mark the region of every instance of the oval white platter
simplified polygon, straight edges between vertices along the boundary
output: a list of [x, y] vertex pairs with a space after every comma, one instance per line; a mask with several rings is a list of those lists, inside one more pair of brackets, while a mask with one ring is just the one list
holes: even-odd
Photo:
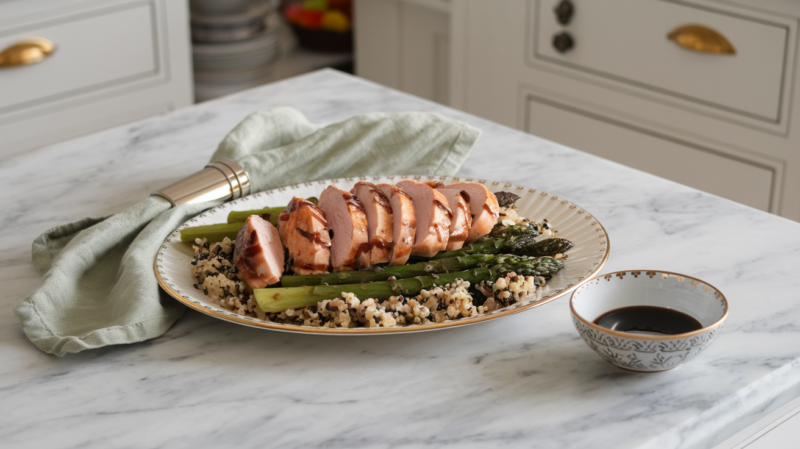
[[[506, 316], [543, 305], [567, 294], [598, 273], [609, 256], [609, 240], [607, 232], [597, 220], [582, 208], [566, 200], [543, 191], [510, 184], [483, 180], [449, 177], [403, 176], [376, 176], [371, 177], [347, 178], [310, 182], [257, 193], [229, 202], [205, 212], [187, 221], [168, 236], [157, 254], [154, 266], [158, 282], [166, 292], [190, 308], [228, 322], [254, 327], [292, 332], [341, 335], [370, 335], [426, 331], [471, 324]], [[181, 242], [180, 231], [183, 227], [225, 223], [229, 212], [287, 205], [292, 197], [317, 197], [330, 184], [348, 192], [357, 181], [394, 184], [404, 179], [413, 179], [419, 181], [437, 181], [447, 184], [454, 182], [481, 182], [493, 192], [509, 191], [522, 197], [516, 202], [519, 215], [537, 222], [547, 219], [558, 232], [557, 237], [569, 239], [576, 245], [568, 254], [564, 268], [532, 295], [513, 305], [482, 315], [437, 323], [379, 328], [323, 328], [299, 325], [275, 323], [237, 314], [221, 307], [192, 285], [196, 282], [189, 269], [194, 252], [189, 244]]]

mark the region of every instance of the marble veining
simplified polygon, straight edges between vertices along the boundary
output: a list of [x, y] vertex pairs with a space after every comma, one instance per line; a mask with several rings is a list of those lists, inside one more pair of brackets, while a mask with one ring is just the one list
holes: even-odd
[[[777, 217], [429, 102], [332, 71], [321, 71], [23, 154], [0, 162], [2, 201], [0, 328], [0, 439], [3, 447], [347, 447], [545, 447], [688, 448], [710, 446], [800, 394], [800, 281], [795, 272], [800, 260], [800, 224]], [[11, 309], [41, 281], [30, 261], [30, 242], [49, 227], [88, 216], [106, 216], [136, 203], [150, 193], [203, 167], [223, 136], [251, 111], [284, 105], [294, 106], [316, 123], [332, 123], [357, 114], [376, 111], [435, 111], [477, 126], [484, 132], [458, 176], [497, 180], [545, 190], [582, 206], [605, 226], [611, 238], [611, 256], [603, 272], [636, 269], [653, 269], [689, 274], [720, 288], [730, 303], [730, 317], [712, 345], [691, 362], [661, 374], [638, 374], [621, 371], [598, 357], [584, 344], [570, 321], [568, 298], [500, 320], [437, 332], [369, 337], [337, 337], [287, 334], [233, 325], [190, 311], [163, 337], [139, 344], [105, 348], [59, 358], [39, 352], [24, 337]]]

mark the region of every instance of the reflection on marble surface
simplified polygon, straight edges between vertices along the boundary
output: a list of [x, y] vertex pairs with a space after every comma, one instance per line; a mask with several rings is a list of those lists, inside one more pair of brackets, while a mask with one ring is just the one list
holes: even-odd
[[[800, 282], [794, 271], [800, 261], [800, 225], [422, 100], [331, 71], [322, 71], [13, 157], [0, 163], [3, 196], [0, 273], [4, 286], [0, 303], [0, 411], [4, 417], [0, 438], [4, 446], [153, 447], [241, 446], [296, 447], [604, 447], [637, 448], [704, 447], [719, 441], [798, 394], [800, 382], [800, 306], [796, 300]], [[189, 311], [164, 337], [140, 344], [89, 351], [59, 359], [39, 352], [25, 339], [11, 309], [41, 281], [30, 262], [30, 242], [47, 228], [84, 217], [108, 215], [134, 204], [154, 191], [203, 167], [221, 138], [249, 112], [281, 105], [295, 106], [315, 122], [328, 123], [372, 111], [436, 111], [483, 129], [483, 135], [458, 176], [504, 181], [545, 190], [581, 205], [600, 220], [611, 235], [611, 256], [603, 272], [627, 269], [657, 269], [694, 275], [720, 288], [730, 302], [731, 314], [714, 344], [693, 361], [668, 372], [647, 375], [624, 372], [601, 360], [583, 343], [571, 323], [567, 298], [502, 320], [439, 332], [354, 338], [287, 334], [236, 326]]]

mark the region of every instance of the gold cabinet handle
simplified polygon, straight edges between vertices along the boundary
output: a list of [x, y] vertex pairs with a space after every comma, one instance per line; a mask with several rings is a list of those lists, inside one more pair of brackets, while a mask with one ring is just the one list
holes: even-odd
[[687, 25], [676, 28], [667, 35], [667, 38], [673, 41], [678, 45], [686, 49], [698, 52], [717, 54], [726, 54], [735, 55], [736, 52], [734, 48], [726, 38], [714, 30], [704, 26], [696, 25]]
[[38, 63], [54, 52], [55, 48], [55, 44], [47, 39], [41, 38], [35, 38], [20, 42], [4, 49], [0, 54], [0, 68]]

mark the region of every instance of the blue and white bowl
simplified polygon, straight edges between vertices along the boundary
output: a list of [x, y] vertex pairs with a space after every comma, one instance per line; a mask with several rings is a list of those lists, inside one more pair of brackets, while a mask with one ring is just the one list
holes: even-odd
[[[653, 270], [634, 270], [611, 273], [592, 278], [574, 291], [571, 298], [571, 310], [574, 325], [584, 340], [596, 353], [609, 362], [623, 369], [638, 372], [657, 372], [671, 369], [695, 357], [711, 343], [721, 328], [728, 314], [728, 302], [719, 290], [701, 280], [685, 275]], [[689, 315], [697, 320], [703, 327], [695, 331], [672, 335], [660, 335], [625, 332], [605, 328], [594, 323], [599, 317], [613, 310], [633, 306], [654, 306], [672, 309]]]

